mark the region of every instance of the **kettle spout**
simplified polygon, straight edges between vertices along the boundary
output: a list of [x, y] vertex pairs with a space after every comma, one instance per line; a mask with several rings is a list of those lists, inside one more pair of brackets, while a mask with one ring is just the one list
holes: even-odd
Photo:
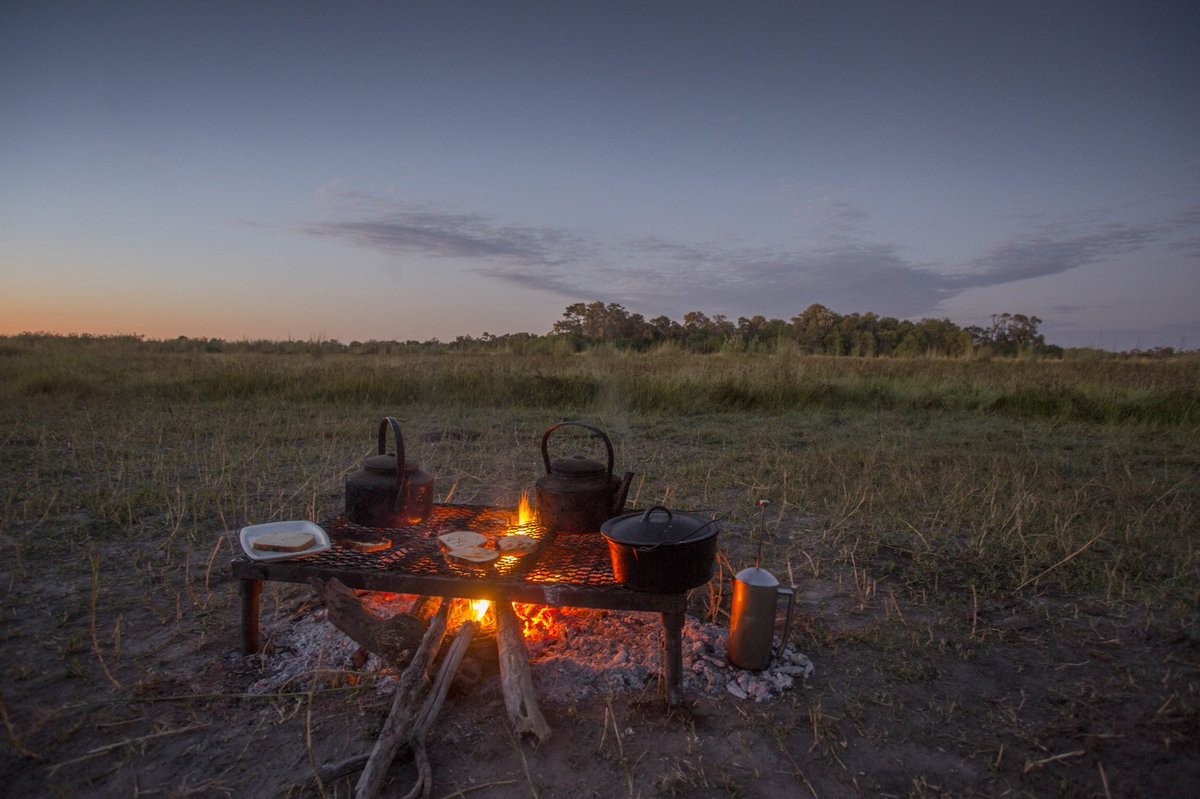
[[624, 511], [627, 495], [634, 473], [631, 471], [626, 471], [623, 476], [614, 495], [612, 510], [613, 516], [622, 514]]

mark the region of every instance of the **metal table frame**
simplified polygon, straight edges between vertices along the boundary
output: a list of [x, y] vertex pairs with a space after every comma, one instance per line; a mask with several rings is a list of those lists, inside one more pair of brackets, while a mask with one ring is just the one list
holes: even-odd
[[[664, 646], [668, 700], [673, 704], [680, 700], [682, 677], [682, 632], [687, 606], [687, 592], [666, 594], [641, 592], [624, 588], [617, 583], [608, 564], [585, 580], [571, 580], [525, 568], [506, 575], [483, 573], [475, 575], [448, 568], [441, 573], [422, 574], [399, 568], [365, 569], [338, 563], [336, 557], [321, 557], [341, 549], [334, 534], [332, 550], [309, 557], [290, 560], [257, 561], [241, 554], [231, 561], [232, 575], [240, 581], [242, 650], [246, 655], [260, 651], [260, 600], [263, 581], [307, 583], [313, 578], [324, 580], [336, 578], [351, 589], [449, 598], [480, 599], [562, 607], [660, 613], [664, 632]], [[544, 539], [542, 549], [530, 562], [554, 563], [557, 558], [572, 559], [584, 554], [594, 564], [607, 564], [607, 545], [601, 536], [597, 535], [567, 535]], [[322, 525], [329, 529], [345, 521], [336, 520]]]

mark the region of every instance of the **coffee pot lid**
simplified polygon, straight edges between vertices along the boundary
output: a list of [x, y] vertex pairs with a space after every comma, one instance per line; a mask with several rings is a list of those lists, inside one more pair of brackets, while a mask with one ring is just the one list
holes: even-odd
[[757, 567], [749, 567], [742, 570], [736, 574], [735, 580], [751, 586], [773, 588], [778, 587], [780, 583], [776, 577], [767, 570]]

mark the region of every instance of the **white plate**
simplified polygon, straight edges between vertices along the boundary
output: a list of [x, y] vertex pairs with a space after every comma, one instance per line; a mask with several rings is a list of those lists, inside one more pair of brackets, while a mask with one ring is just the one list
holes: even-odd
[[[308, 521], [285, 521], [243, 527], [240, 534], [240, 543], [245, 553], [252, 559], [260, 561], [269, 561], [302, 557], [329, 549], [331, 545], [328, 535], [320, 526]], [[279, 552], [255, 550], [252, 545], [255, 540], [263, 535], [282, 532], [300, 532], [312, 534], [315, 539], [314, 544], [305, 550], [294, 552]]]

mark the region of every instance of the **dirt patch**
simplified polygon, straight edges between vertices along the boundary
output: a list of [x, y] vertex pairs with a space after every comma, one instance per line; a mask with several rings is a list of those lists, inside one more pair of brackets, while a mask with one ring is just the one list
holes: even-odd
[[[808, 678], [759, 702], [694, 683], [680, 708], [664, 705], [654, 665], [629, 651], [655, 654], [656, 622], [619, 636], [590, 635], [586, 670], [570, 660], [570, 642], [535, 650], [534, 676], [553, 735], [540, 747], [511, 735], [485, 645], [471, 649], [473, 669], [450, 697], [431, 737], [436, 797], [558, 797], [1191, 796], [1200, 780], [1200, 651], [1195, 584], [1196, 432], [1034, 426], [979, 416], [847, 414], [630, 418], [618, 462], [638, 472], [629, 502], [722, 510], [723, 603], [730, 573], [753, 561], [758, 497], [772, 496], [764, 558], [777, 575], [793, 564], [799, 605], [792, 641], [817, 667]], [[389, 681], [372, 662], [355, 663], [350, 646], [317, 648], [315, 657], [281, 671], [285, 630], [326, 635], [310, 588], [267, 584], [261, 603], [271, 658], [241, 656], [237, 587], [228, 569], [240, 525], [284, 518], [320, 518], [341, 508], [344, 472], [361, 462], [378, 408], [265, 401], [170, 406], [156, 400], [110, 407], [37, 399], [4, 407], [7, 437], [0, 448], [0, 691], [0, 779], [12, 796], [347, 796], [351, 784], [312, 785], [317, 766], [368, 751], [390, 704]], [[479, 440], [446, 436], [418, 448], [422, 466], [439, 476], [441, 501], [511, 504], [540, 468], [536, 447], [550, 413], [538, 409], [500, 413], [490, 408], [413, 421], [405, 430], [478, 430]], [[693, 624], [714, 622], [700, 589], [692, 601]], [[412, 782], [411, 765], [395, 765], [392, 795]], [[685, 649], [684, 665], [691, 680], [698, 659], [719, 654]]]
[[[615, 620], [593, 613], [567, 616], [572, 637], [532, 644], [533, 672], [554, 737], [539, 747], [510, 733], [492, 664], [474, 648], [471, 679], [458, 683], [433, 734], [434, 796], [649, 797], [939, 796], [944, 795], [1189, 796], [1200, 777], [1197, 743], [1200, 637], [1184, 616], [1113, 610], [1110, 605], [1045, 597], [953, 611], [918, 603], [884, 580], [865, 599], [848, 574], [803, 582], [794, 645], [818, 666], [809, 678], [758, 703], [700, 683], [704, 657], [719, 659], [720, 626], [691, 618], [684, 657], [689, 683], [683, 707], [665, 706], [653, 658], [658, 627], [654, 617]], [[5, 564], [5, 740], [0, 766], [9, 795], [347, 796], [351, 782], [318, 786], [310, 780], [316, 766], [368, 750], [389, 705], [389, 677], [371, 662], [354, 665], [354, 646], [329, 630], [307, 587], [268, 585], [264, 593], [264, 629], [274, 654], [260, 658], [239, 655], [236, 585], [227, 575], [228, 552], [161, 553], [130, 566], [128, 549], [115, 545], [89, 553], [63, 548], [54, 556]], [[410, 765], [396, 764], [392, 791], [411, 782]], [[183, 585], [162, 584], [162, 569], [186, 572]], [[318, 641], [315, 658], [286, 656]]]

